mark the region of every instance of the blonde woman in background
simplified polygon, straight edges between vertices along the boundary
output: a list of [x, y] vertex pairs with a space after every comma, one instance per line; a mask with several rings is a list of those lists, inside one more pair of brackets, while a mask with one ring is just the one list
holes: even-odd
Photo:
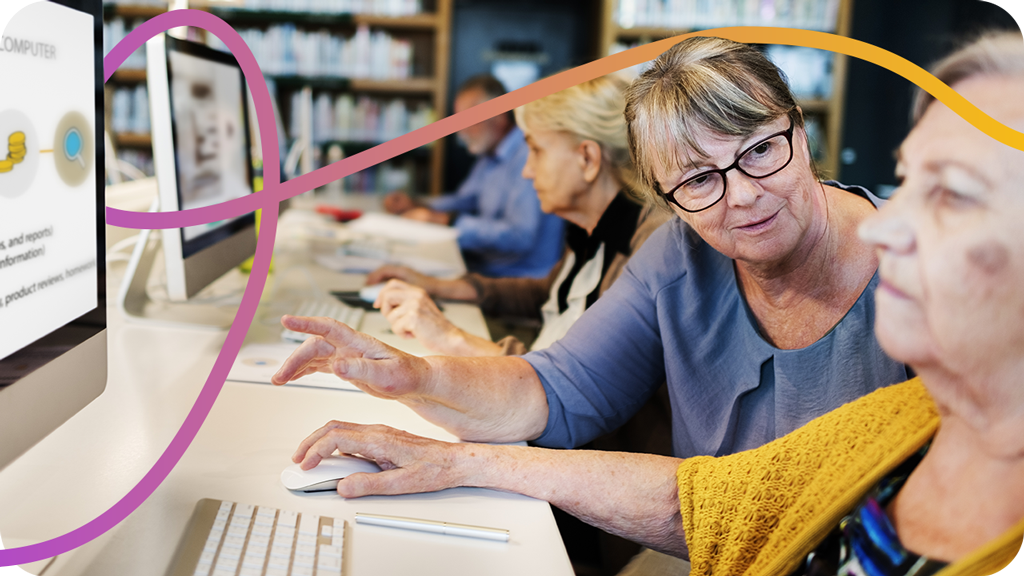
[[533, 181], [543, 211], [568, 220], [566, 253], [546, 278], [490, 278], [474, 273], [455, 280], [438, 280], [401, 266], [385, 266], [368, 275], [369, 285], [391, 279], [375, 302], [397, 334], [416, 338], [432, 352], [454, 356], [495, 356], [526, 353], [526, 345], [511, 335], [496, 343], [466, 333], [446, 320], [430, 297], [477, 303], [488, 316], [531, 318], [542, 320], [542, 328], [531, 349], [542, 349], [559, 339], [593, 302], [618, 278], [630, 256], [659, 225], [668, 219], [667, 213], [642, 204], [632, 194], [635, 177], [627, 146], [623, 94], [629, 83], [614, 74], [586, 82], [528, 104], [516, 110], [516, 121], [524, 133], [530, 151], [522, 176]]

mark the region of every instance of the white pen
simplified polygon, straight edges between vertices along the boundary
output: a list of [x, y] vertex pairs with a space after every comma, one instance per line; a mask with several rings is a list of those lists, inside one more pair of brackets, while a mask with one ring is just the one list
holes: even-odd
[[507, 542], [510, 536], [509, 530], [437, 521], [393, 516], [356, 513], [355, 518], [356, 523], [397, 528], [425, 532], [468, 537]]

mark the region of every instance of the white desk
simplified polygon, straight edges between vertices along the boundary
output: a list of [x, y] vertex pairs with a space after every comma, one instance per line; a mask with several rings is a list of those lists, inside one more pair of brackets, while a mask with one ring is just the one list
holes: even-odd
[[[348, 519], [344, 573], [348, 576], [495, 574], [568, 575], [573, 574], [548, 504], [525, 497], [488, 490], [462, 488], [430, 494], [345, 500], [334, 494], [296, 495], [281, 487], [279, 475], [300, 440], [330, 419], [389, 424], [417, 434], [451, 440], [451, 436], [398, 403], [376, 399], [362, 393], [227, 382], [197, 438], [169, 477], [135, 513], [106, 535], [55, 560], [46, 575], [163, 575], [196, 502], [204, 497], [258, 504]], [[105, 393], [0, 474], [0, 531], [8, 545], [41, 541], [75, 529], [111, 507], [149, 470], [183, 422], [211, 368], [225, 336], [223, 332], [127, 325], [112, 306], [109, 321], [109, 380]], [[353, 524], [354, 512], [394, 514], [510, 529], [511, 542], [502, 543]], [[256, 320], [251, 338], [259, 340], [277, 329]], [[293, 284], [283, 276], [273, 290], [286, 301]], [[473, 309], [454, 312], [464, 328], [473, 320]], [[285, 257], [274, 263], [285, 277]], [[124, 265], [114, 265], [111, 276], [119, 275]], [[353, 281], [338, 275], [336, 282]], [[116, 283], [107, 294], [116, 294]]]

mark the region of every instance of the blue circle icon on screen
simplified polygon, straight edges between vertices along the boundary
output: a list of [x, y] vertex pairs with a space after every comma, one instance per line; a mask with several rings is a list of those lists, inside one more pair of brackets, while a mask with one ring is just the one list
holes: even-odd
[[84, 167], [84, 161], [81, 156], [83, 143], [81, 134], [77, 128], [72, 127], [67, 130], [64, 137], [64, 153], [66, 158], [70, 161], [76, 161]]

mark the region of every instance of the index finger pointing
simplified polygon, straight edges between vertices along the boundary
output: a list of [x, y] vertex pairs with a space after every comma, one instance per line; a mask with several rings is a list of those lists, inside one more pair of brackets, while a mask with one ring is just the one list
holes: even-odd
[[341, 322], [327, 317], [309, 317], [285, 315], [281, 319], [281, 324], [286, 328], [294, 331], [322, 337], [333, 345], [346, 344], [355, 331]]

